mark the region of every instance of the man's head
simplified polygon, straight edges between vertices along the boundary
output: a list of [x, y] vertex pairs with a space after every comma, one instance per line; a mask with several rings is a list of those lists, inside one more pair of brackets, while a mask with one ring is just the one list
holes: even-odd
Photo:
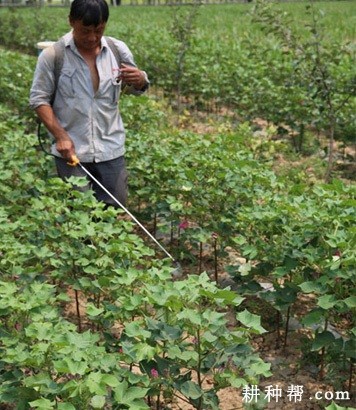
[[71, 5], [69, 20], [70, 24], [73, 29], [73, 34], [76, 45], [79, 49], [92, 50], [99, 46], [109, 17], [109, 9], [105, 0], [74, 0]]
[[74, 0], [71, 5], [69, 17], [70, 22], [80, 20], [84, 26], [97, 26], [102, 23], [107, 23], [109, 16], [109, 9], [107, 4], [105, 0]]

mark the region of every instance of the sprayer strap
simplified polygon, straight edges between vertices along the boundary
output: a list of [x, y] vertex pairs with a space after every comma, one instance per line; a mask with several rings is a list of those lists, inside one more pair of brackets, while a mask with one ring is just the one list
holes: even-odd
[[55, 85], [54, 92], [52, 98], [51, 104], [54, 104], [53, 103], [58, 85], [59, 77], [63, 66], [64, 60], [64, 56], [65, 44], [63, 38], [62, 38], [53, 45], [55, 53], [54, 56], [54, 77]]

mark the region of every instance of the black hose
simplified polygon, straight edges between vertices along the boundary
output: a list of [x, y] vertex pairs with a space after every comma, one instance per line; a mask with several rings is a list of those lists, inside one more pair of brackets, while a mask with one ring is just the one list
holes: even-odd
[[42, 151], [46, 154], [50, 156], [56, 157], [55, 156], [55, 155], [50, 152], [45, 148], [41, 134], [41, 127], [42, 123], [38, 118], [37, 125], [38, 123], [37, 130], [37, 134], [39, 145]]

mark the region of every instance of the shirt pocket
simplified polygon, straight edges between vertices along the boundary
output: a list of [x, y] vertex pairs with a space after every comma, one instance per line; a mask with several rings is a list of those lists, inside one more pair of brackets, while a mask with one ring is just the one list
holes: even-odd
[[59, 92], [63, 95], [63, 97], [69, 98], [73, 98], [76, 96], [75, 83], [75, 77], [76, 69], [74, 68], [64, 68], [66, 69], [62, 69], [58, 82], [58, 88]]
[[112, 91], [112, 102], [115, 104], [117, 104], [119, 100], [121, 89], [121, 80], [119, 81], [118, 82], [116, 78], [113, 78], [111, 82], [111, 86], [110, 87]]

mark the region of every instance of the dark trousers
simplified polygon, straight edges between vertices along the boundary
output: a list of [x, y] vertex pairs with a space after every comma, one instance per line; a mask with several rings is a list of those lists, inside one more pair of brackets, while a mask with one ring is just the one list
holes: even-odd
[[[126, 168], [124, 156], [112, 160], [96, 163], [94, 162], [81, 164], [125, 207], [127, 198], [127, 182], [128, 176]], [[109, 205], [112, 205], [118, 208], [118, 204], [95, 182], [90, 180], [90, 179], [80, 166], [70, 166], [65, 159], [57, 157], [55, 158], [58, 175], [62, 178], [65, 179], [71, 176], [86, 177], [88, 178], [88, 186], [79, 189], [83, 191], [90, 189], [93, 190], [97, 199]]]

